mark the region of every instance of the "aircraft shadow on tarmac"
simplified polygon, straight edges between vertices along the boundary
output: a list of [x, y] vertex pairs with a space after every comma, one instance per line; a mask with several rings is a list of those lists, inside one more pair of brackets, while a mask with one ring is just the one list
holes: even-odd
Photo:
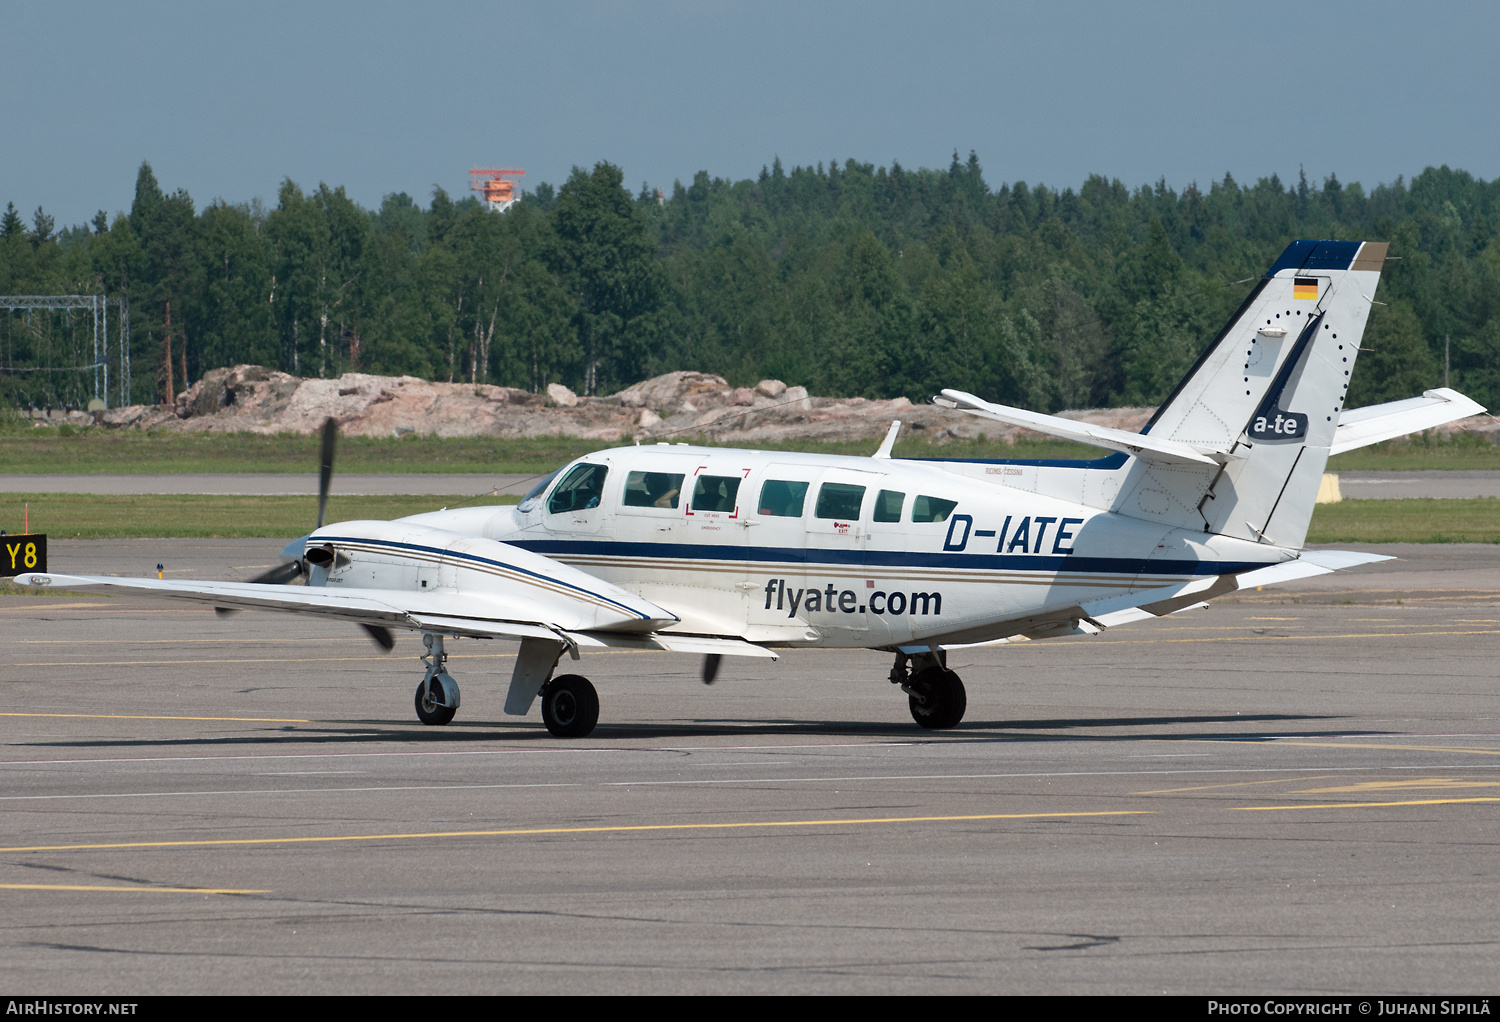
[[[676, 738], [800, 736], [881, 738], [906, 741], [985, 742], [1016, 742], [1202, 740], [1266, 741], [1287, 736], [1287, 730], [1246, 729], [1244, 725], [1343, 720], [1332, 715], [1235, 715], [1153, 716], [968, 722], [947, 731], [924, 731], [900, 722], [831, 722], [784, 718], [777, 720], [702, 720], [640, 724], [602, 725], [590, 736], [589, 743]], [[361, 720], [293, 725], [238, 735], [65, 740], [13, 743], [19, 746], [58, 748], [120, 748], [225, 747], [274, 744], [341, 745], [403, 742], [482, 743], [544, 743], [567, 748], [539, 725], [477, 722], [440, 728], [415, 727], [403, 721]], [[1297, 730], [1297, 737], [1370, 736], [1391, 734], [1383, 730], [1338, 729]], [[1183, 725], [1236, 725], [1232, 727], [1177, 730]], [[1100, 733], [1112, 729], [1150, 729], [1128, 733]]]

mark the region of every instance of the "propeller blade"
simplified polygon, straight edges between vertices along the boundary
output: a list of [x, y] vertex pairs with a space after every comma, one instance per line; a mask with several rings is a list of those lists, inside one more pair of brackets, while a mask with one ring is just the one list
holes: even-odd
[[316, 528], [321, 528], [324, 523], [332, 473], [338, 426], [337, 421], [332, 417], [328, 417], [323, 425], [320, 461], [318, 514]]
[[288, 583], [302, 573], [302, 566], [300, 561], [292, 561], [273, 568], [249, 580], [251, 583], [280, 585]]
[[394, 639], [390, 630], [382, 626], [361, 623], [361, 627], [366, 631], [372, 640], [386, 652], [390, 652], [394, 646]]
[[708, 654], [705, 658], [702, 670], [702, 680], [707, 685], [712, 685], [716, 679], [719, 672], [723, 656], [719, 654]]

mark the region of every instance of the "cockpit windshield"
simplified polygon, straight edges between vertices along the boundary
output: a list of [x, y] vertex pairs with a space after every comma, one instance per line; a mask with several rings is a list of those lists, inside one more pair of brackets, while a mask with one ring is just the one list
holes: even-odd
[[517, 508], [522, 514], [536, 509], [539, 505], [541, 496], [552, 482], [564, 470], [560, 468], [547, 475], [538, 482], [527, 492], [519, 503]]

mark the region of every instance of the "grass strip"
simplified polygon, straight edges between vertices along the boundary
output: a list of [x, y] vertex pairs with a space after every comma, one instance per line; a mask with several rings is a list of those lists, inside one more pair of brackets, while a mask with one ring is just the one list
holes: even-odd
[[1371, 499], [1345, 500], [1338, 503], [1318, 505], [1314, 512], [1307, 538], [1309, 543], [1500, 543], [1500, 498], [1482, 497], [1465, 499], [1416, 498], [1380, 500]]
[[1409, 446], [1365, 449], [1338, 455], [1329, 460], [1327, 470], [1331, 472], [1358, 471], [1421, 471], [1444, 470], [1459, 471], [1482, 470], [1500, 470], [1500, 444], [1490, 444], [1486, 448], [1426, 450]]
[[[0, 527], [14, 533], [22, 530], [22, 502], [30, 503], [30, 529], [49, 535], [49, 541], [63, 539], [188, 538], [288, 538], [308, 533], [316, 523], [317, 505], [315, 496], [195, 495], [110, 495], [20, 493], [0, 495]], [[328, 522], [364, 519], [385, 520], [439, 509], [445, 506], [513, 505], [518, 498], [463, 495], [392, 495], [332, 496], [329, 501]]]
[[[227, 433], [152, 433], [66, 426], [54, 428], [0, 429], [0, 463], [9, 474], [301, 473], [316, 471], [320, 441], [316, 435]], [[554, 436], [527, 438], [474, 437], [452, 438], [413, 434], [402, 437], [342, 437], [338, 452], [337, 471], [351, 473], [422, 473], [543, 474], [586, 454], [631, 443]], [[1012, 445], [989, 439], [935, 441], [916, 433], [900, 438], [894, 451], [897, 457], [1094, 459], [1109, 452], [1061, 441], [1037, 441]], [[737, 443], [729, 439], [674, 436], [669, 440], [719, 446], [869, 457], [878, 446], [878, 439], [851, 441], [800, 440], [771, 444]]]

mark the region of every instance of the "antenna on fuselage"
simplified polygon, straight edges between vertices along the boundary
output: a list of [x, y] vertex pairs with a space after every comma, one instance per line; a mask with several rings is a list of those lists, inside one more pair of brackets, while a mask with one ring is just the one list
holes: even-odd
[[897, 436], [902, 425], [901, 420], [894, 420], [891, 425], [886, 436], [877, 451], [871, 456], [875, 459], [889, 459]]

